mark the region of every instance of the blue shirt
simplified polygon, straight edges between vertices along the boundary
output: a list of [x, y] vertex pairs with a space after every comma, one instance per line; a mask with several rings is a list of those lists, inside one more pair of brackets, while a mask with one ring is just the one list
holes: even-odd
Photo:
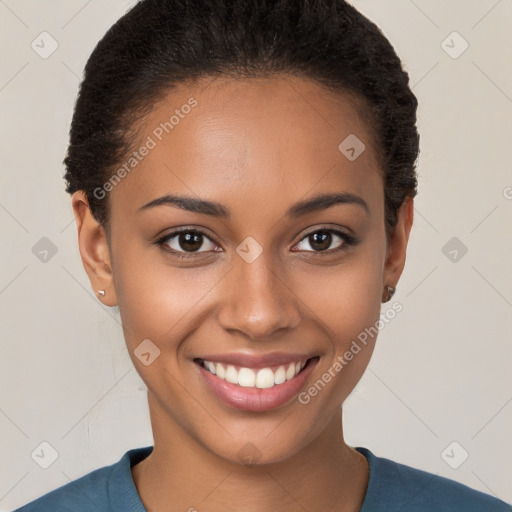
[[[369, 480], [366, 495], [360, 512], [449, 512], [457, 511], [466, 512], [512, 512], [512, 506], [503, 501], [447, 478], [407, 466], [375, 455], [368, 448], [356, 447], [355, 449], [366, 457], [369, 463]], [[130, 468], [147, 457], [153, 450], [152, 446], [130, 450], [116, 463], [93, 471], [45, 495], [18, 509], [13, 512], [146, 512], [134, 484]]]

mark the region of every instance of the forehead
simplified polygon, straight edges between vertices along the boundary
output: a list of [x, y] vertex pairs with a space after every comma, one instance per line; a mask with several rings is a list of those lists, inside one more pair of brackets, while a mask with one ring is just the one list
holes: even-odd
[[[166, 93], [150, 113], [138, 125], [138, 139], [133, 149], [138, 155], [122, 163], [128, 171], [122, 181], [111, 190], [112, 208], [134, 209], [159, 196], [170, 193], [180, 193], [223, 202], [242, 208], [253, 201], [260, 205], [279, 201], [287, 205], [310, 193], [343, 190], [363, 196], [369, 203], [378, 201], [382, 193], [382, 179], [369, 128], [362, 114], [362, 105], [354, 96], [334, 93], [315, 82], [296, 77], [281, 76], [270, 78], [233, 79], [229, 78], [211, 78], [180, 85]], [[347, 158], [346, 147], [355, 145], [358, 152], [364, 143], [365, 149], [355, 160]]]

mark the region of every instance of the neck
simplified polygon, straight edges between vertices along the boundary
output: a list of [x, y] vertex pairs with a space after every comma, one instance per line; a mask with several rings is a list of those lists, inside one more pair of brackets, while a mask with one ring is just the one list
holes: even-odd
[[259, 512], [278, 508], [282, 512], [302, 510], [321, 510], [343, 512], [359, 512], [363, 502], [368, 482], [369, 470], [366, 457], [345, 444], [343, 437], [341, 409], [314, 441], [284, 460], [275, 463], [246, 465], [238, 464], [221, 457], [209, 450], [175, 423], [169, 428], [168, 418], [164, 428], [161, 410], [158, 414], [150, 407], [154, 438], [154, 449], [148, 457], [132, 468], [132, 477], [145, 508], [155, 512], [175, 510], [195, 512], [236, 511]]

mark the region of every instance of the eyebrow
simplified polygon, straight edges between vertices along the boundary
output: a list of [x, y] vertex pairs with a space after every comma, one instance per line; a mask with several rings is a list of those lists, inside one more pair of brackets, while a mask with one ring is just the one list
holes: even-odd
[[[169, 194], [164, 196], [157, 198], [141, 206], [138, 211], [145, 210], [164, 205], [177, 207], [192, 212], [220, 218], [230, 218], [230, 212], [226, 207], [219, 203], [187, 196], [180, 196]], [[367, 204], [360, 196], [346, 192], [339, 192], [341, 193], [322, 194], [306, 200], [298, 202], [289, 209], [286, 214], [289, 217], [296, 218], [311, 213], [323, 210], [338, 204], [353, 204], [361, 206], [368, 215], [369, 209]]]

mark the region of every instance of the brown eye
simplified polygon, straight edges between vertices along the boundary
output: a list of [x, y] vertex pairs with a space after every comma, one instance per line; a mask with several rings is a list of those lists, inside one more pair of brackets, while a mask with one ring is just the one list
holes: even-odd
[[180, 233], [177, 237], [177, 243], [179, 247], [183, 248], [186, 252], [192, 251], [196, 251], [201, 248], [203, 242], [202, 239], [202, 235], [197, 233], [193, 233], [187, 232], [189, 233]]
[[[298, 250], [304, 250], [307, 252], [335, 252], [343, 249], [347, 246], [353, 245], [357, 242], [356, 238], [342, 231], [333, 229], [317, 229], [317, 230], [306, 235], [297, 246], [298, 248], [302, 243], [307, 242], [311, 250], [305, 248]], [[342, 243], [338, 242], [334, 247], [330, 247], [336, 239], [340, 239]]]
[[[200, 231], [192, 230], [183, 230], [181, 231], [176, 231], [167, 235], [158, 241], [159, 244], [171, 250], [169, 251], [183, 254], [184, 253], [207, 252], [213, 250], [215, 250], [216, 246], [210, 238]], [[206, 241], [206, 246], [211, 245], [211, 247], [201, 251], [200, 250], [205, 244]]]
[[332, 242], [332, 234], [326, 231], [319, 231], [309, 235], [308, 238], [311, 247], [316, 251], [321, 251], [329, 249]]

